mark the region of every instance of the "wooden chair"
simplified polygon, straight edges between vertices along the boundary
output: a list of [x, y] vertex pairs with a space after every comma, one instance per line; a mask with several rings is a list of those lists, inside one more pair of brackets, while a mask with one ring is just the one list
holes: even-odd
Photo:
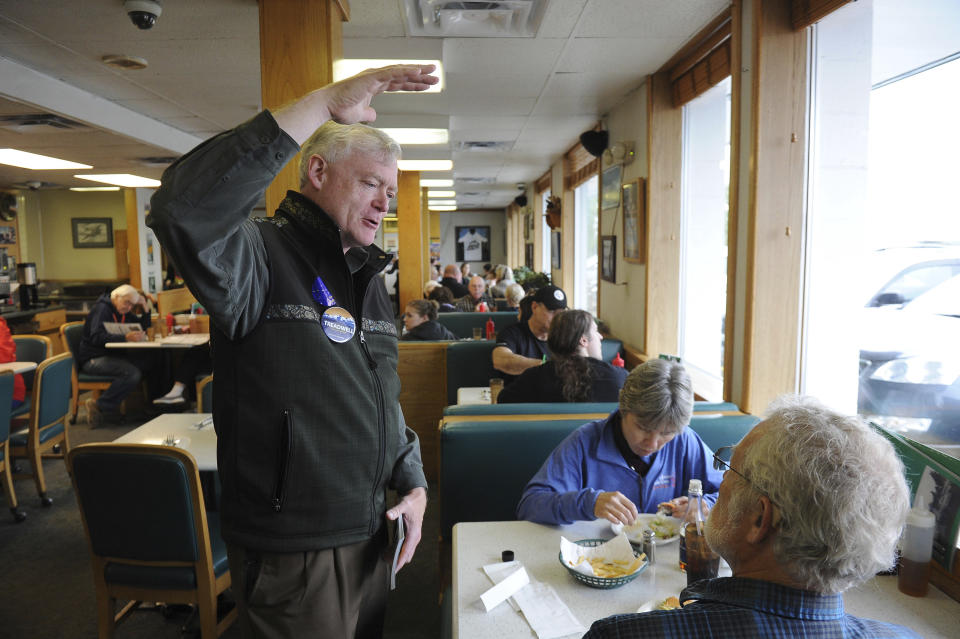
[[96, 400], [102, 392], [109, 388], [114, 378], [107, 376], [93, 375], [79, 371], [75, 362], [79, 362], [79, 347], [82, 336], [83, 322], [67, 322], [60, 327], [60, 335], [64, 350], [72, 354], [75, 364], [72, 379], [72, 392], [70, 404], [70, 423], [75, 423], [78, 411], [79, 395], [83, 392], [90, 391]]
[[46, 494], [46, 487], [42, 463], [42, 458], [62, 458], [69, 450], [69, 430], [67, 418], [70, 413], [71, 383], [74, 358], [67, 352], [44, 360], [37, 369], [31, 400], [32, 404], [28, 427], [11, 435], [8, 447], [9, 458], [27, 458], [31, 465], [32, 473], [15, 473], [16, 478], [30, 477], [34, 479], [42, 506], [48, 506], [53, 502]]
[[213, 375], [211, 374], [202, 378], [197, 384], [196, 396], [197, 398], [197, 413], [212, 412], [212, 395], [213, 389], [212, 385]]
[[0, 470], [3, 483], [3, 489], [6, 494], [9, 506], [16, 522], [23, 522], [27, 515], [18, 509], [18, 503], [14, 487], [11, 469], [12, 465], [9, 454], [10, 414], [10, 406], [12, 401], [14, 380], [14, 374], [10, 372], [0, 373]]
[[[201, 639], [216, 639], [236, 620], [236, 608], [217, 621], [217, 596], [231, 585], [225, 542], [221, 538], [218, 512], [206, 512], [195, 458], [187, 452], [173, 447], [151, 445], [103, 443], [81, 445], [69, 453], [67, 460], [91, 552], [96, 592], [99, 638], [112, 638], [115, 626], [143, 601], [195, 604], [199, 611]], [[115, 613], [117, 599], [128, 601]]]
[[[16, 361], [34, 362], [39, 365], [43, 361], [53, 355], [53, 345], [51, 339], [43, 335], [36, 335], [20, 334], [22, 335], [12, 335], [16, 350]], [[22, 374], [27, 393], [22, 405], [13, 410], [12, 417], [25, 426], [30, 411], [31, 403], [30, 394], [32, 390], [35, 375], [35, 371], [30, 371]]]

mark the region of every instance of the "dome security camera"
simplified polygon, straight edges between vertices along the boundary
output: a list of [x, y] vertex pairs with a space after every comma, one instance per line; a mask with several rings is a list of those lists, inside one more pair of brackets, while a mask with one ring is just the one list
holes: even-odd
[[159, 2], [155, 0], [124, 0], [124, 7], [132, 23], [142, 30], [152, 29], [162, 12], [162, 8]]

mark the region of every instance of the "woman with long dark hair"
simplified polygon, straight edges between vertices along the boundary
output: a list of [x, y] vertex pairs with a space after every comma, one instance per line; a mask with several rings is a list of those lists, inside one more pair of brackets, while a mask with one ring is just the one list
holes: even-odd
[[619, 392], [627, 376], [627, 372], [602, 360], [601, 337], [598, 332], [595, 320], [589, 313], [579, 310], [564, 310], [556, 314], [551, 322], [547, 341], [552, 359], [539, 366], [527, 370], [501, 391], [497, 403], [566, 402], [618, 402]]
[[456, 340], [456, 336], [444, 326], [436, 321], [437, 317], [438, 302], [431, 300], [421, 300], [417, 299], [409, 302], [406, 307], [403, 317], [406, 332], [401, 336], [400, 340]]

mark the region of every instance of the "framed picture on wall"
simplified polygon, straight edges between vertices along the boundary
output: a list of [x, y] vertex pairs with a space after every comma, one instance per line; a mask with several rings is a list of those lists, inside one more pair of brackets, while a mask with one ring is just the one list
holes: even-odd
[[634, 182], [623, 185], [622, 191], [623, 195], [623, 256], [626, 262], [641, 263], [645, 262], [646, 184], [644, 178], [640, 178]]
[[17, 240], [16, 235], [16, 227], [12, 226], [0, 226], [0, 245], [5, 245], [16, 244]]
[[621, 179], [622, 171], [622, 165], [618, 164], [610, 167], [604, 170], [601, 176], [601, 208], [604, 210], [617, 207], [620, 202]]
[[465, 262], [490, 262], [490, 226], [456, 226], [455, 230], [456, 240], [455, 261], [459, 263]]
[[114, 246], [113, 237], [112, 218], [71, 218], [73, 241], [73, 248], [110, 248]]
[[558, 271], [561, 267], [561, 232], [555, 230], [551, 232], [551, 268]]
[[601, 253], [600, 257], [601, 267], [601, 279], [612, 283], [616, 283], [616, 235], [606, 235], [601, 237]]

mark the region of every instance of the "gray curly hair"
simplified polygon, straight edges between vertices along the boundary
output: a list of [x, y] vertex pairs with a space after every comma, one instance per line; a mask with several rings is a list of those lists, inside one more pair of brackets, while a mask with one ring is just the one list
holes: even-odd
[[691, 378], [683, 366], [678, 362], [659, 359], [651, 359], [636, 367], [628, 376], [620, 393], [619, 404], [620, 411], [634, 414], [644, 429], [669, 434], [679, 433], [689, 423], [693, 409], [693, 394]]
[[354, 151], [358, 151], [385, 159], [400, 160], [401, 148], [390, 136], [378, 129], [362, 124], [343, 125], [330, 120], [319, 127], [301, 147], [299, 167], [300, 184], [301, 188], [307, 183], [307, 175], [310, 158], [317, 154], [331, 164]]
[[901, 461], [889, 442], [857, 416], [846, 416], [830, 410], [812, 398], [787, 394], [772, 404], [766, 418], [768, 429], [746, 450], [740, 471], [779, 507], [781, 519], [773, 551], [786, 572], [806, 588], [821, 593], [839, 593], [862, 582], [893, 564], [897, 545], [909, 506], [909, 493]]

